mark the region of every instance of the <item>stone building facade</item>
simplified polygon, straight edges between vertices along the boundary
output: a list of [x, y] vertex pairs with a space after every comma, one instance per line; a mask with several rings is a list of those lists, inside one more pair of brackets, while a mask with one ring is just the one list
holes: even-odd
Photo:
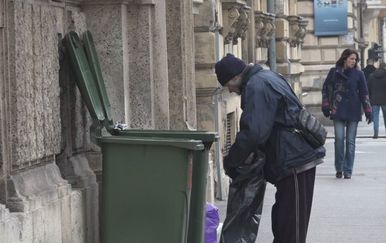
[[302, 89], [310, 93], [303, 99], [310, 105], [317, 105], [321, 79], [342, 48], [349, 46], [359, 46], [361, 42], [356, 37], [358, 3], [353, 2], [350, 6], [350, 36], [343, 38], [317, 38], [312, 35], [312, 1], [289, 0], [55, 0], [0, 0], [0, 242], [12, 243], [23, 242], [81, 242], [98, 243], [100, 238], [99, 217], [99, 207], [102, 166], [100, 150], [91, 140], [91, 120], [74, 81], [61, 39], [69, 31], [82, 32], [89, 29], [93, 34], [112, 109], [113, 120], [127, 123], [130, 128], [161, 129], [199, 129], [219, 132], [221, 139], [213, 147], [208, 184], [208, 201], [226, 198], [228, 181], [222, 169], [222, 160], [235, 138], [241, 113], [239, 97], [219, 89], [213, 69], [216, 61], [229, 51], [247, 62], [259, 63], [266, 68], [272, 67], [286, 76], [298, 95], [302, 96]]
[[[300, 76], [304, 70], [303, 66], [300, 62], [302, 45], [308, 23], [305, 19], [298, 15], [297, 0], [285, 1], [277, 0], [273, 1], [261, 0], [218, 0], [216, 1], [204, 1], [199, 8], [199, 14], [195, 16], [196, 73], [197, 101], [197, 113], [198, 129], [217, 131], [221, 138], [214, 151], [214, 163], [210, 182], [215, 182], [209, 189], [208, 197], [213, 199], [214, 196], [221, 199], [226, 199], [228, 180], [224, 175], [222, 168], [222, 158], [228, 151], [235, 138], [238, 127], [238, 121], [241, 114], [239, 97], [219, 89], [216, 77], [213, 71], [216, 61], [227, 53], [232, 53], [250, 63], [258, 63], [269, 70], [272, 62], [276, 65], [276, 70], [286, 76], [298, 95], [301, 96]], [[274, 60], [269, 60], [269, 52]]]
[[193, 129], [197, 127], [196, 112], [194, 37], [194, 13], [200, 1], [182, 0], [122, 0], [90, 1], [70, 0], [0, 0], [0, 9], [0, 242], [9, 243], [26, 242], [81, 242], [98, 243], [100, 238], [99, 219], [99, 202], [102, 167], [100, 150], [90, 139], [91, 120], [74, 81], [61, 40], [69, 30], [81, 33], [87, 29], [93, 33], [112, 107], [113, 120], [125, 122], [132, 128], [173, 129]]
[[380, 18], [381, 10], [386, 7], [386, 1], [376, 0], [348, 0], [348, 31], [347, 35], [341, 36], [319, 37], [314, 35], [314, 2], [310, 0], [300, 1], [298, 1], [299, 14], [305, 17], [309, 24], [303, 46], [302, 63], [304, 67], [304, 71], [300, 79], [303, 89], [308, 95], [303, 98], [304, 103], [312, 110], [322, 118], [326, 124], [331, 123], [321, 115], [320, 107], [322, 98], [321, 93], [321, 89], [329, 69], [334, 66], [344, 49], [349, 48], [355, 49], [360, 53], [363, 67], [368, 57], [368, 49], [371, 48], [373, 43], [383, 44], [383, 40], [381, 28], [383, 20]]

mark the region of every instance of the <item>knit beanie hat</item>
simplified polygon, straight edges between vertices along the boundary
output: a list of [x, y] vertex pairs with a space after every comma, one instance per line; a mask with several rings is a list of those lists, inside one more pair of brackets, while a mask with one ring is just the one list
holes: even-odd
[[219, 82], [222, 86], [225, 86], [225, 84], [237, 75], [239, 74], [245, 69], [246, 65], [242, 60], [238, 58], [231, 54], [227, 54], [226, 56], [216, 63], [215, 68], [216, 75]]

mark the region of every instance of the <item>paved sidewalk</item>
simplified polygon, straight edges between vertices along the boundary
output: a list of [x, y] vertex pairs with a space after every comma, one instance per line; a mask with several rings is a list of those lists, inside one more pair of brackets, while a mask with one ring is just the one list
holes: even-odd
[[[361, 138], [357, 140], [357, 150], [353, 176], [352, 180], [336, 179], [335, 176], [333, 155], [334, 151], [333, 144], [333, 138], [328, 140], [326, 145], [328, 152], [325, 163], [318, 167], [317, 172], [313, 209], [311, 219], [308, 238], [307, 242], [314, 243], [386, 243], [386, 139], [384, 138], [375, 140], [367, 138]], [[257, 242], [265, 243], [272, 242], [272, 238], [270, 219], [271, 208], [274, 201], [274, 197], [275, 189], [272, 185], [268, 185], [266, 195], [260, 230]], [[221, 213], [221, 219], [223, 222], [225, 215], [226, 202], [218, 202]], [[372, 133], [372, 127], [361, 125], [360, 130], [363, 134], [367, 134]]]

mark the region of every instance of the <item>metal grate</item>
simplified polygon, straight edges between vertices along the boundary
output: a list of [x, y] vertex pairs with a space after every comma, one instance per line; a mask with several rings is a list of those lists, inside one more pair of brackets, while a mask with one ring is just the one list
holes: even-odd
[[223, 154], [224, 156], [228, 155], [230, 149], [233, 142], [233, 134], [232, 134], [234, 130], [234, 113], [229, 113], [228, 115], [227, 113], [225, 128], [225, 139], [224, 143]]

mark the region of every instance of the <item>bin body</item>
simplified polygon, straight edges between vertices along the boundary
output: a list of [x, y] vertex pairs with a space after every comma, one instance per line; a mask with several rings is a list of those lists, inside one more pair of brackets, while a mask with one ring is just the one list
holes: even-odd
[[205, 150], [199, 151], [195, 151], [193, 154], [193, 174], [191, 195], [190, 204], [190, 210], [188, 232], [188, 243], [204, 243], [205, 221], [206, 194], [209, 159], [209, 151], [213, 142], [217, 140], [217, 134], [203, 131], [178, 131], [146, 130], [126, 130], [119, 133], [122, 136], [155, 137], [172, 138], [180, 138], [200, 140], [205, 144]]
[[102, 148], [103, 160], [103, 183], [102, 216], [102, 243], [176, 243], [187, 242], [190, 196], [192, 172], [193, 150], [186, 148], [171, 145], [161, 141], [144, 144], [137, 138], [134, 142], [127, 137], [105, 137], [98, 140]]

